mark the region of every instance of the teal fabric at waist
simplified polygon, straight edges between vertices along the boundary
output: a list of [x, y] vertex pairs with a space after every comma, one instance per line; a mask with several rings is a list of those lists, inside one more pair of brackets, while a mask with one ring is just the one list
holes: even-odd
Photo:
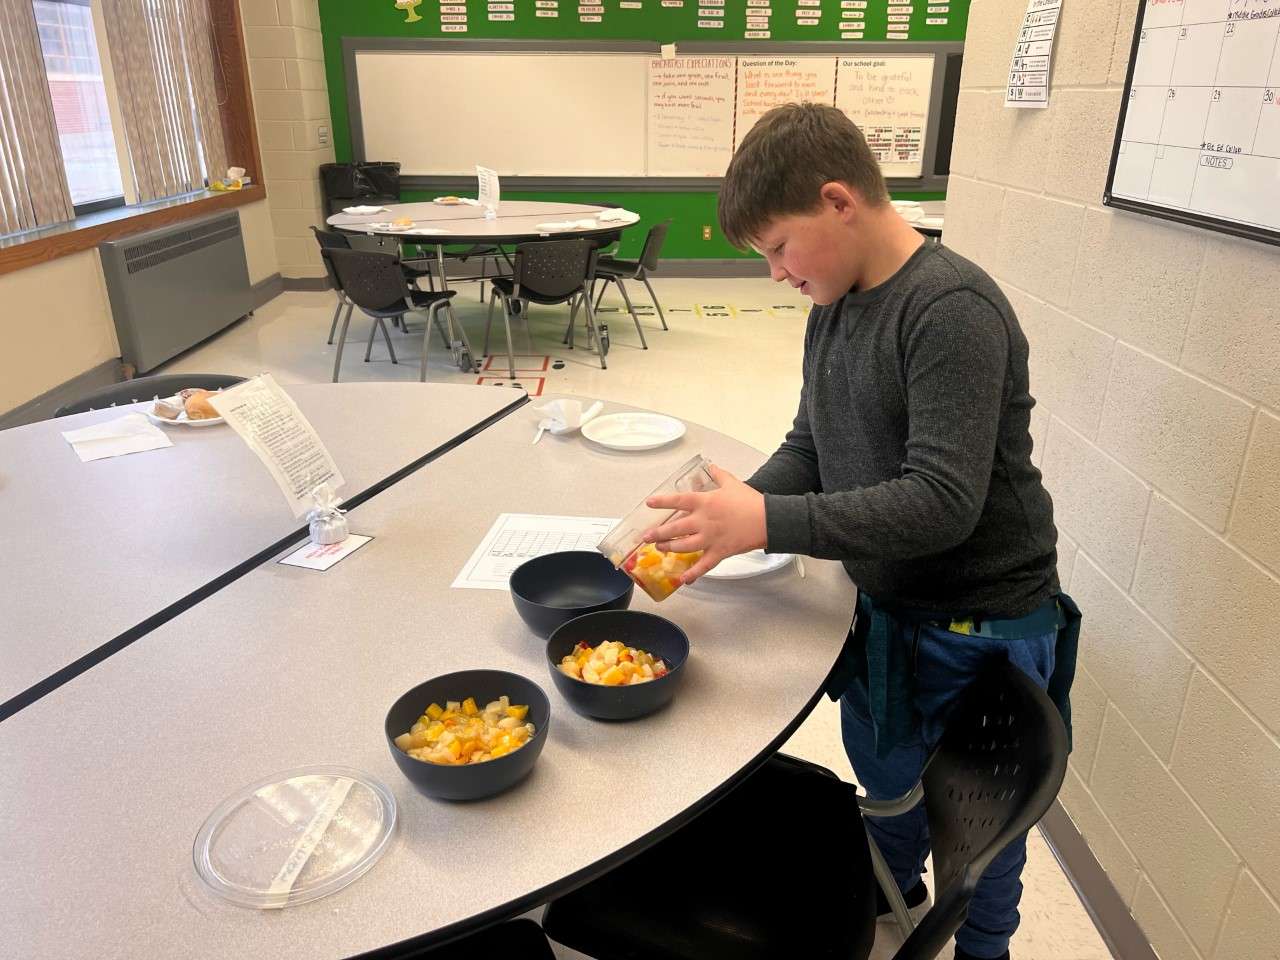
[[1063, 592], [1051, 598], [1023, 617], [1010, 619], [988, 619], [880, 606], [870, 597], [860, 591], [855, 622], [840, 659], [827, 681], [826, 692], [835, 701], [852, 682], [865, 682], [876, 735], [877, 755], [883, 757], [918, 731], [918, 720], [914, 705], [915, 679], [910, 650], [893, 641], [900, 626], [933, 626], [964, 636], [976, 636], [992, 639], [1016, 640], [1057, 631], [1054, 668], [1046, 691], [1062, 715], [1070, 739], [1071, 732], [1070, 691], [1074, 676], [1078, 649], [1081, 614], [1073, 599]]

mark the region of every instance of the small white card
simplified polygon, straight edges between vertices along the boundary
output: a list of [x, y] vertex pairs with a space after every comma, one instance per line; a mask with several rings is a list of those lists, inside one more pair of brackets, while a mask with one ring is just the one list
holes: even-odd
[[373, 539], [372, 537], [349, 534], [346, 539], [338, 543], [325, 545], [319, 545], [310, 542], [282, 559], [277, 563], [321, 571], [325, 571]]

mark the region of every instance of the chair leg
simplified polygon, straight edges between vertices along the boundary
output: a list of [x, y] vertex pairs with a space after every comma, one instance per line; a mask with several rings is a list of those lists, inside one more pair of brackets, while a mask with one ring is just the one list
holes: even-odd
[[634, 323], [640, 338], [643, 349], [647, 350], [647, 344], [642, 327], [635, 310], [629, 298], [623, 280], [619, 277], [615, 281]]
[[641, 272], [640, 278], [645, 285], [659, 315], [662, 325], [663, 331], [669, 330], [660, 304], [646, 274]]
[[423, 334], [422, 353], [420, 372], [420, 382], [426, 382], [427, 374], [429, 347], [430, 337], [433, 325], [438, 322], [438, 304], [433, 304], [429, 310]]
[[353, 309], [353, 305], [348, 304], [346, 311], [338, 338], [336, 355], [334, 365], [332, 382], [337, 383], [339, 380], [339, 372], [343, 351], [345, 345], [347, 333]]
[[[381, 330], [388, 349], [392, 364], [398, 364], [393, 345], [386, 324], [380, 320], [378, 324]], [[402, 314], [398, 319], [403, 329], [407, 329], [405, 322], [405, 318]]]
[[366, 353], [364, 357], [364, 362], [370, 362], [372, 347], [378, 330], [383, 322], [378, 318], [373, 318], [366, 349]]
[[456, 328], [458, 337], [464, 346], [471, 361], [471, 372], [479, 372], [479, 365], [475, 353], [465, 329], [455, 312], [451, 301], [447, 300], [444, 303], [444, 309], [448, 315], [451, 329]]
[[482, 256], [480, 260], [479, 300], [483, 305], [484, 301], [485, 279], [487, 275], [488, 256]]
[[328, 337], [327, 344], [333, 346], [335, 334], [341, 313], [344, 305], [343, 301], [339, 298], [335, 308]]
[[604, 295], [610, 282], [613, 278], [606, 277], [595, 300], [595, 309], [598, 310], [602, 301]]
[[513, 313], [511, 306], [513, 298], [503, 296], [503, 316], [506, 338], [509, 363], [509, 370], [511, 379], [515, 380], [514, 353], [510, 323]]
[[583, 295], [583, 299], [586, 315], [586, 322], [589, 333], [589, 337], [594, 336], [596, 342], [602, 370], [607, 368], [605, 356], [604, 343], [596, 329], [594, 313], [588, 293], [584, 288]]
[[915, 927], [902, 894], [882, 854], [868, 830], [866, 836], [874, 873], [878, 883], [887, 900], [904, 939], [910, 937]]
[[581, 297], [575, 297], [571, 302], [570, 307], [571, 307], [568, 327], [562, 342], [568, 345], [569, 350], [574, 350], [574, 330], [576, 323], [576, 318], [579, 307], [581, 301]]
[[500, 290], [491, 287], [488, 313], [486, 322], [483, 349], [483, 356], [489, 356], [489, 351], [490, 333], [493, 317], [495, 303], [500, 294]]

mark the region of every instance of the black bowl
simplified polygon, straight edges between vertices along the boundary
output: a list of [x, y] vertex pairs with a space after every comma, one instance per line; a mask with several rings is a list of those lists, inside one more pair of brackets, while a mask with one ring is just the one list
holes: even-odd
[[[688, 637], [677, 625], [659, 616], [641, 611], [611, 610], [585, 615], [566, 622], [552, 634], [547, 643], [547, 657], [553, 680], [558, 690], [577, 712], [600, 719], [621, 720], [637, 718], [658, 710], [672, 698], [683, 678], [683, 670], [690, 648]], [[629, 646], [643, 650], [664, 661], [669, 670], [665, 676], [645, 683], [622, 686], [594, 684], [568, 676], [559, 669], [560, 662], [581, 641], [593, 647], [607, 640], [620, 641]]]
[[[385, 735], [394, 760], [406, 777], [428, 795], [446, 800], [472, 800], [493, 795], [512, 786], [530, 772], [546, 742], [550, 716], [550, 702], [539, 685], [519, 675], [497, 670], [480, 669], [447, 674], [419, 684], [398, 698], [386, 715]], [[407, 732], [432, 702], [443, 705], [449, 700], [460, 701], [472, 696], [481, 706], [506, 694], [512, 704], [528, 704], [527, 718], [536, 728], [533, 738], [518, 750], [486, 762], [453, 766], [428, 762], [411, 757], [395, 745], [394, 738]]]
[[568, 551], [548, 554], [530, 559], [517, 568], [510, 577], [510, 592], [519, 615], [538, 636], [545, 638], [570, 619], [598, 611], [627, 609], [632, 599], [635, 582], [596, 551]]

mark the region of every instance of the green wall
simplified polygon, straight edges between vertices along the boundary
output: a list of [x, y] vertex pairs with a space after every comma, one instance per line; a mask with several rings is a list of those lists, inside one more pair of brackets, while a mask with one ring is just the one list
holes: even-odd
[[[664, 7], [659, 0], [639, 0], [642, 9], [622, 9], [619, 0], [601, 0], [595, 5], [605, 7], [599, 23], [581, 23], [578, 18], [578, 0], [559, 0], [558, 19], [535, 17], [535, 0], [513, 0], [515, 21], [488, 21], [488, 0], [455, 0], [467, 8], [468, 30], [465, 34], [443, 32], [439, 8], [444, 0], [424, 0], [412, 12], [395, 6], [395, 0], [319, 0], [336, 159], [346, 163], [352, 156], [342, 45], [343, 36], [439, 39], [584, 39], [727, 42], [744, 40], [747, 0], [724, 0], [724, 29], [700, 29], [697, 0], [686, 0], [682, 8]], [[528, 192], [504, 191], [503, 196], [515, 199], [616, 202], [640, 214], [644, 225], [672, 217], [673, 222], [663, 256], [675, 258], [726, 258], [748, 256], [726, 244], [718, 231], [715, 192], [558, 191]], [[822, 0], [818, 26], [797, 25], [798, 0], [772, 0], [770, 40], [751, 40], [765, 48], [773, 41], [840, 41], [841, 0]], [[951, 42], [964, 40], [970, 0], [931, 4], [912, 0], [908, 38], [913, 41]], [[889, 4], [886, 0], [865, 0], [863, 40], [885, 40]], [[634, 229], [624, 233], [623, 256], [637, 256], [645, 233]], [[942, 193], [894, 193], [897, 198], [941, 199]], [[429, 199], [432, 194], [404, 191], [405, 200]], [[947, 25], [927, 25], [926, 19], [946, 17]], [[928, 7], [947, 6], [947, 14], [929, 14]], [[712, 226], [712, 239], [702, 240], [703, 225]], [[857, 53], [857, 43], [850, 40], [850, 54]]]

